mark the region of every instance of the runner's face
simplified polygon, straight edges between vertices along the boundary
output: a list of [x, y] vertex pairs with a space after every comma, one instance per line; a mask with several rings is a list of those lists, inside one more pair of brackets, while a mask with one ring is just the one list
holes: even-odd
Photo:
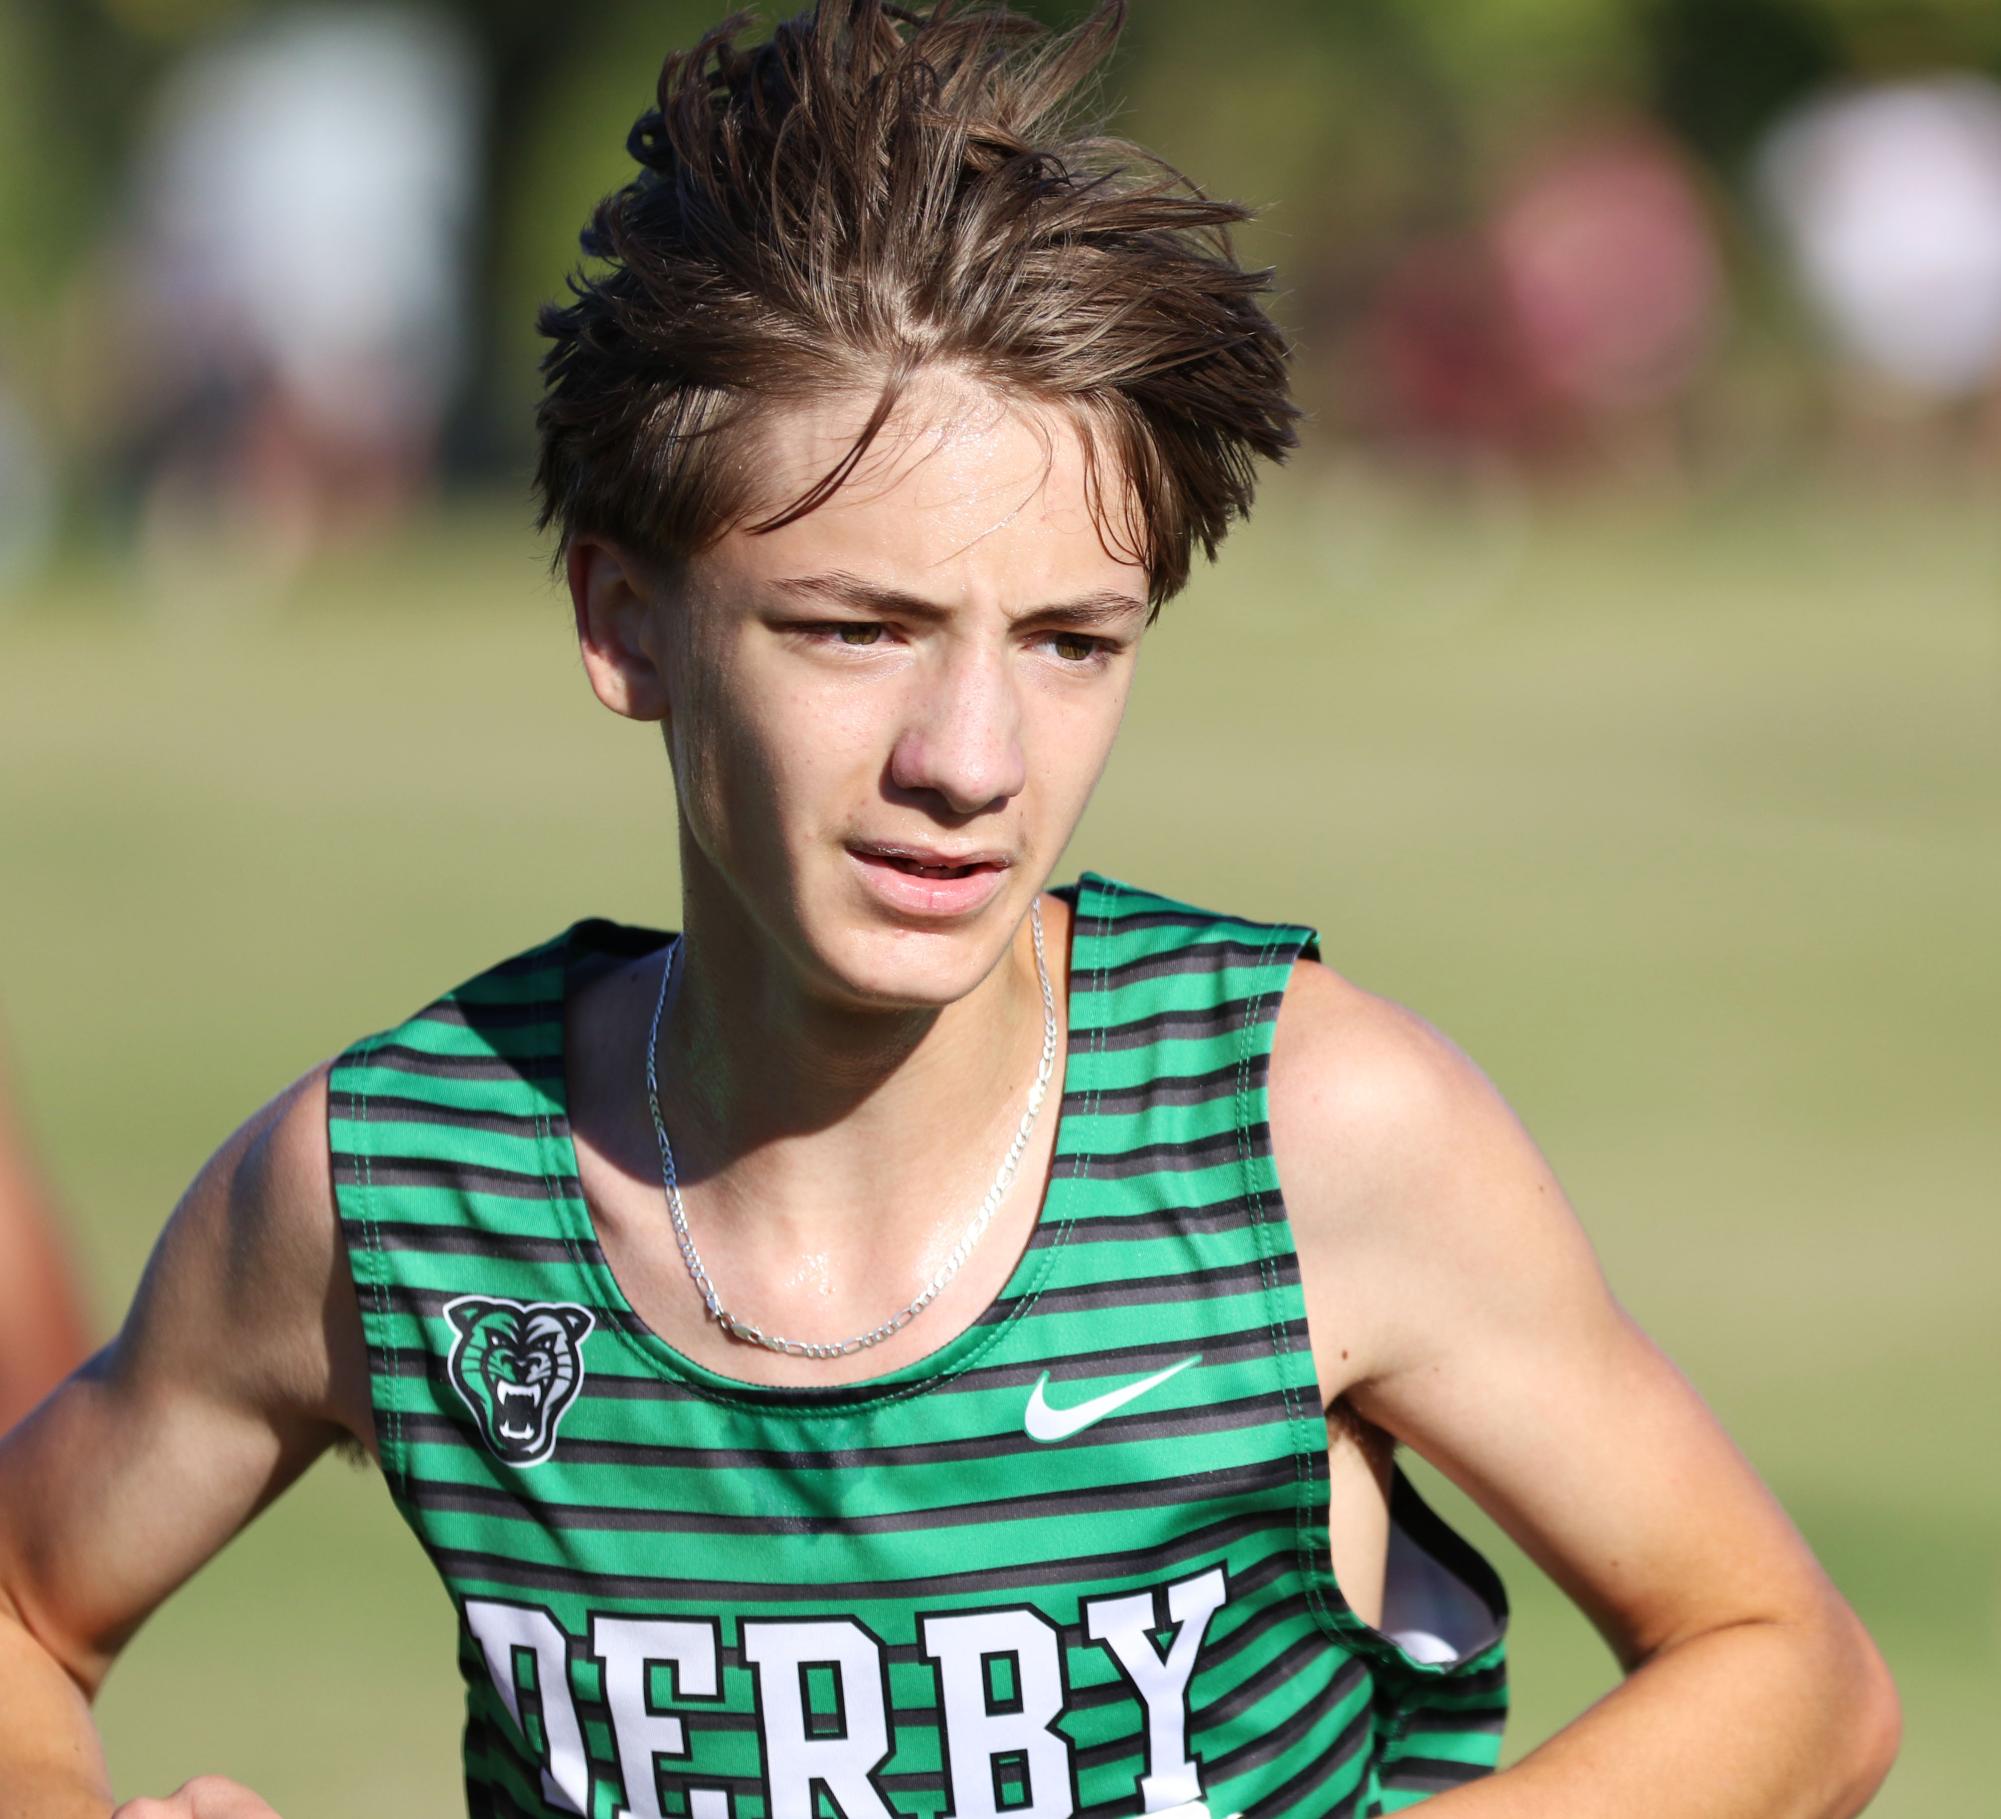
[[[1062, 852], [1104, 767], [1127, 699], [1146, 611], [1146, 570], [1105, 551], [1088, 507], [1081, 444], [1061, 417], [1002, 402], [983, 390], [934, 382], [908, 397], [864, 461], [829, 501], [781, 530], [755, 535], [737, 529], [692, 562], [668, 601], [668, 735], [685, 823], [689, 887], [736, 900], [709, 907], [748, 918], [833, 996], [867, 1002], [942, 1005], [970, 991], [996, 962]], [[770, 425], [761, 447], [773, 504], [797, 497], [845, 453], [868, 408], [849, 400], [796, 409]]]

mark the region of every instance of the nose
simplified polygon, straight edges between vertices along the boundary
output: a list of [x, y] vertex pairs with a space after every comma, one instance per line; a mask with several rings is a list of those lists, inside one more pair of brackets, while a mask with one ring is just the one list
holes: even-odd
[[976, 649], [968, 645], [944, 655], [941, 666], [917, 678], [909, 713], [891, 751], [889, 779], [898, 788], [939, 797], [954, 815], [971, 815], [1000, 806], [1024, 787], [1026, 778], [1019, 702], [1005, 651]]

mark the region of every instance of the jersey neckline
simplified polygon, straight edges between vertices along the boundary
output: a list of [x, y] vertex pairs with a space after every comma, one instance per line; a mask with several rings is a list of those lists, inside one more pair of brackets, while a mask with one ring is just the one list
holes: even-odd
[[1097, 894], [1109, 881], [1085, 870], [1071, 886], [1044, 888], [1069, 902], [1072, 911], [1064, 989], [1065, 1055], [1054, 1146], [1040, 1205], [1020, 1254], [998, 1293], [963, 1329], [920, 1357], [889, 1372], [832, 1385], [770, 1385], [732, 1376], [700, 1363], [662, 1337], [631, 1304], [609, 1263], [584, 1192], [571, 1123], [567, 1005], [582, 960], [597, 929], [669, 940], [671, 932], [589, 918], [574, 923], [556, 938], [552, 1013], [556, 1028], [555, 1068], [550, 1090], [559, 1102], [545, 1130], [545, 1166], [554, 1199], [609, 1315], [608, 1330], [649, 1368], [709, 1399], [739, 1403], [774, 1412], [845, 1413], [925, 1393], [965, 1369], [1000, 1340], [1033, 1303], [1059, 1247], [1057, 1227], [1068, 1221], [1066, 1184], [1086, 1165], [1071, 1109], [1078, 1082], [1080, 1039], [1096, 1024], [1098, 994], [1086, 991], [1080, 1004], [1075, 981], [1079, 938], [1086, 915], [1097, 915]]

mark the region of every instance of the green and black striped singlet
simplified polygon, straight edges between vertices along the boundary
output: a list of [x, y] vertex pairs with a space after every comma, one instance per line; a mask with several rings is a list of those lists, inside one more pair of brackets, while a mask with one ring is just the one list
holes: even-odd
[[1002, 1293], [968, 1329], [916, 1363], [858, 1384], [812, 1389], [754, 1387], [692, 1363], [639, 1320], [607, 1266], [581, 1193], [565, 1103], [564, 998], [593, 970], [661, 946], [666, 934], [591, 919], [489, 970], [338, 1058], [328, 1110], [338, 1204], [367, 1340], [379, 1451], [391, 1496], [443, 1577], [459, 1619], [467, 1803], [471, 1814], [710, 1819], [1109, 1819], [1174, 1811], [1183, 1819], [1367, 1819], [1491, 1770], [1505, 1707], [1502, 1590], [1490, 1567], [1396, 1476], [1387, 1607], [1377, 1629], [1348, 1608], [1329, 1564], [1326, 1431], [1266, 1120], [1266, 1070], [1275, 1015], [1295, 957], [1317, 953], [1313, 930], [1216, 916], [1087, 872], [1075, 885], [1067, 1060], [1052, 1174], [1036, 1228]]

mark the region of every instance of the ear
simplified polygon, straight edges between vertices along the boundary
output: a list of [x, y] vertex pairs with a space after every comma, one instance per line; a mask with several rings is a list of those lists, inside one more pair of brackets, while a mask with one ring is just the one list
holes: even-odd
[[455, 1328], [462, 1334], [468, 1334], [486, 1314], [496, 1309], [499, 1304], [487, 1298], [474, 1296], [465, 1296], [456, 1299], [445, 1307], [444, 1311]]
[[558, 1305], [553, 1310], [572, 1338], [579, 1346], [595, 1326], [594, 1317], [587, 1309], [572, 1305]]
[[566, 553], [566, 571], [581, 656], [591, 686], [602, 703], [616, 713], [638, 720], [665, 720], [669, 703], [659, 654], [662, 648], [656, 590], [642, 563], [622, 546], [586, 533], [573, 540]]

